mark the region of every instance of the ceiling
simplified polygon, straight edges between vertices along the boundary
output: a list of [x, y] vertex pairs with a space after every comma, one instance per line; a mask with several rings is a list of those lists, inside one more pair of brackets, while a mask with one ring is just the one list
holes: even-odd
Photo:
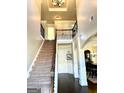
[[[54, 7], [51, 3], [52, 0], [42, 0], [41, 7], [41, 21], [47, 21], [47, 24], [54, 24], [56, 20], [57, 21], [62, 21], [62, 22], [63, 23], [63, 21], [65, 21], [64, 23], [66, 23], [66, 24], [62, 24], [62, 25], [66, 25], [65, 26], [62, 27], [66, 27], [67, 28], [66, 26], [67, 26], [67, 23], [68, 21], [68, 24], [72, 25], [72, 20], [73, 21], [75, 21], [77, 17], [76, 16], [76, 0], [65, 0], [65, 4], [61, 7]], [[57, 29], [59, 26], [60, 28], [60, 23], [57, 28], [57, 26], [56, 24]], [[72, 26], [69, 26], [68, 29], [70, 27]], [[71, 22], [69, 22], [70, 20]]]
[[[74, 23], [77, 19], [78, 27], [78, 31], [80, 36], [84, 38], [81, 39], [81, 44], [83, 45], [86, 40], [94, 34], [98, 33], [97, 32], [97, 1], [95, 0], [65, 0], [66, 2], [66, 4], [61, 8], [59, 8], [55, 7], [55, 8], [49, 4], [52, 1], [50, 0], [42, 0], [41, 7], [41, 21], [46, 21], [47, 24], [55, 24], [55, 27], [58, 28], [64, 28], [62, 29], [69, 27], [67, 28], [71, 28], [73, 24], [73, 21]], [[56, 21], [61, 21], [61, 23], [57, 23]], [[57, 16], [58, 20], [54, 17]], [[93, 20], [91, 20], [91, 17], [93, 17]]]

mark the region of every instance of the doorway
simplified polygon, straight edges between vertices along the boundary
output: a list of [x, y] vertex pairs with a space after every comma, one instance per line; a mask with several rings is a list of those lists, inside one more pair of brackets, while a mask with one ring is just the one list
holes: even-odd
[[59, 44], [58, 47], [58, 73], [68, 73], [73, 74], [73, 60], [72, 55], [73, 57], [72, 50], [72, 44]]
[[48, 27], [47, 38], [49, 40], [55, 40], [55, 28], [53, 27]]

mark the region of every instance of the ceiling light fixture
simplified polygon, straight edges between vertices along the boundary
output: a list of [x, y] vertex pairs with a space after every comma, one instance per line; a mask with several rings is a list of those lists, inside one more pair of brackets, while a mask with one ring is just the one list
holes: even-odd
[[53, 17], [55, 18], [53, 19], [57, 19], [58, 21], [58, 19], [62, 19], [62, 17], [58, 15], [57, 15]]
[[55, 6], [61, 7], [65, 2], [65, 0], [52, 0], [52, 4]]

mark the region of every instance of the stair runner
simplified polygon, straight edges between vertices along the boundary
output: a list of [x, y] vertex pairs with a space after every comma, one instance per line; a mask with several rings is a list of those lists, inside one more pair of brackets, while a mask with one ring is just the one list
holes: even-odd
[[45, 41], [42, 47], [42, 49], [41, 49], [36, 61], [33, 67], [32, 66], [32, 71], [30, 72], [30, 76], [27, 80], [27, 93], [50, 93], [51, 87], [51, 75], [52, 77], [51, 70], [53, 63], [54, 65], [55, 55], [55, 41]]

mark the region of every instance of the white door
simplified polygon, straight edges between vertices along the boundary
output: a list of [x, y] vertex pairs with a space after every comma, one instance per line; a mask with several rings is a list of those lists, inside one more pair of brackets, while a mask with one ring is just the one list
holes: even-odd
[[48, 27], [48, 33], [47, 31], [48, 36], [47, 34], [48, 38], [47, 36], [48, 40], [55, 40], [55, 31], [54, 27]]
[[[68, 73], [73, 74], [73, 63], [71, 58], [72, 56], [72, 52], [71, 45], [59, 45], [58, 50], [58, 73]], [[68, 57], [67, 58], [67, 56], [68, 56]]]

